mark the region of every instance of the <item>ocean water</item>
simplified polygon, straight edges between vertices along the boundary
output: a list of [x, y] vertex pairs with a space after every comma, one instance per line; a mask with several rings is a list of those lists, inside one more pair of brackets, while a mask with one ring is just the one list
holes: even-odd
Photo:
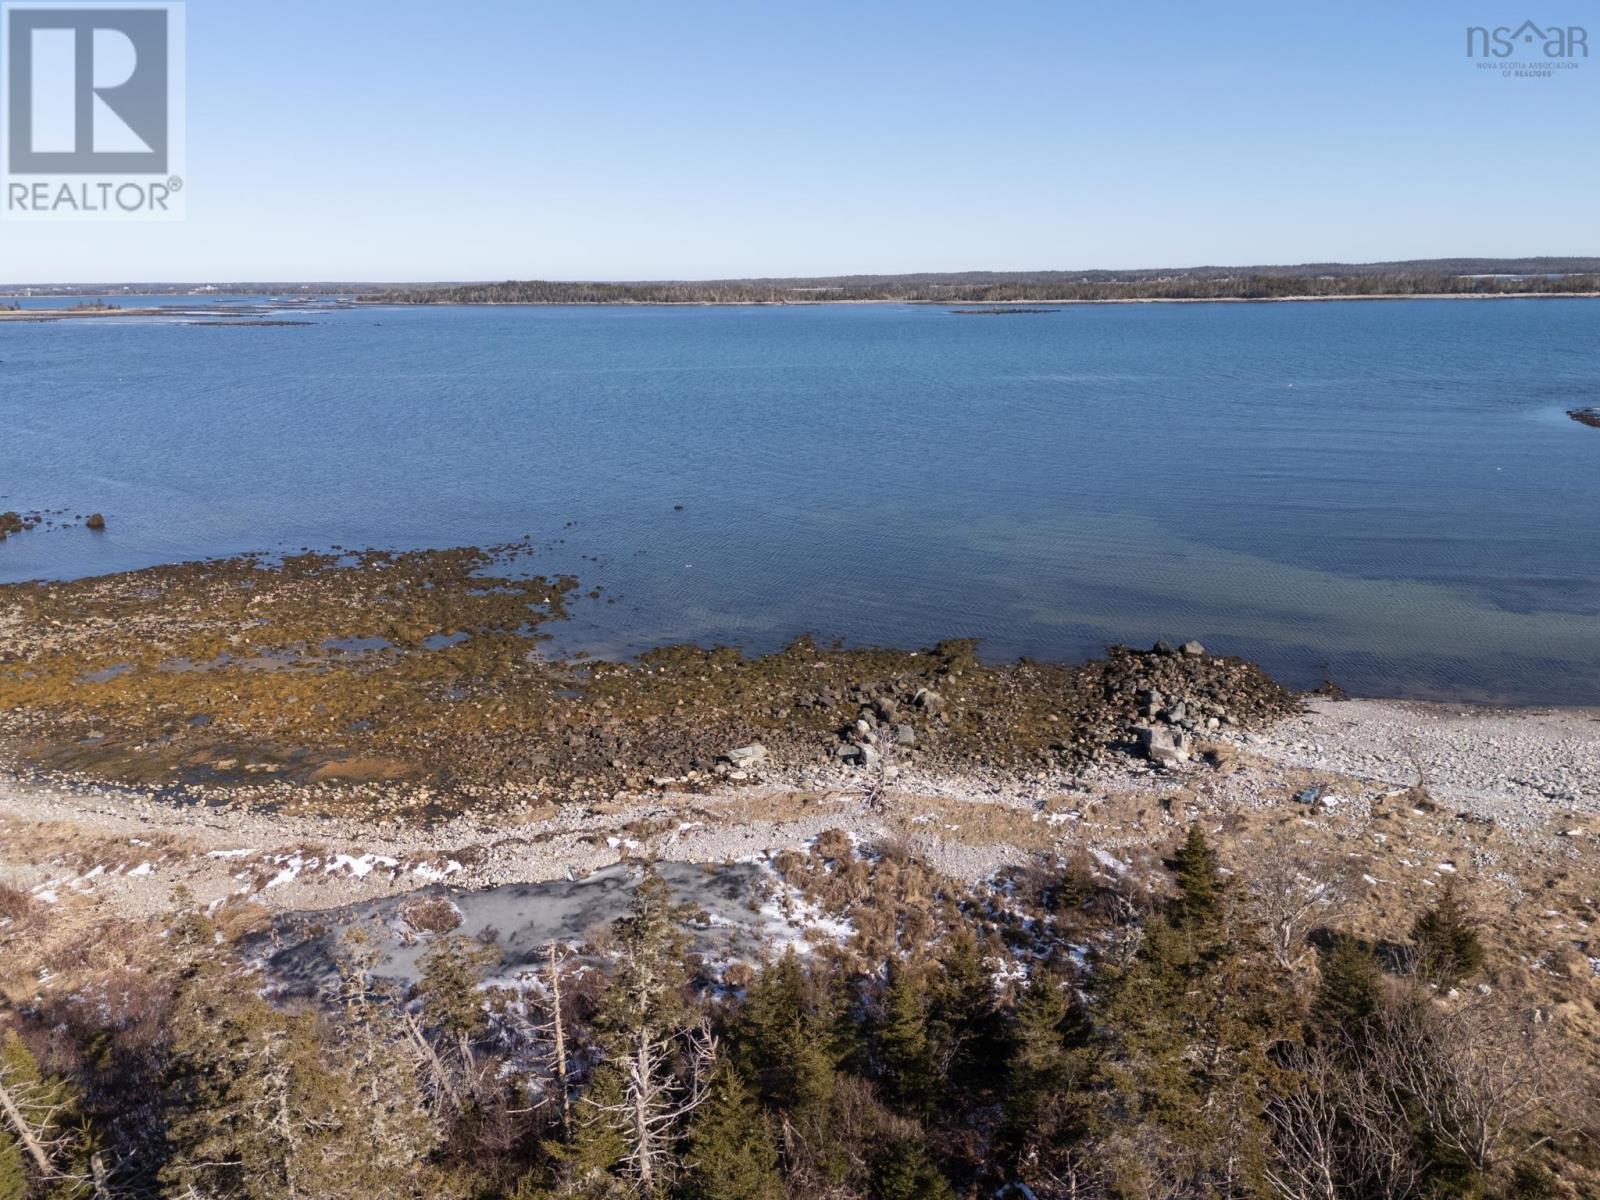
[[1112, 643], [1199, 638], [1214, 650], [1253, 657], [1296, 686], [1331, 677], [1355, 693], [1502, 702], [1600, 704], [1600, 431], [1569, 420], [1566, 409], [1600, 402], [1600, 301], [1535, 300], [1080, 306], [1034, 316], [957, 316], [944, 307], [309, 309], [304, 327], [212, 328], [159, 317], [0, 325], [0, 508], [105, 512], [108, 530], [40, 529], [0, 542], [0, 581], [81, 576], [248, 550], [537, 542], [541, 570], [576, 573], [605, 597], [577, 601], [556, 646], [618, 656], [678, 640], [772, 649], [804, 631], [853, 644], [927, 645], [947, 636], [979, 637], [986, 656], [1078, 660]]

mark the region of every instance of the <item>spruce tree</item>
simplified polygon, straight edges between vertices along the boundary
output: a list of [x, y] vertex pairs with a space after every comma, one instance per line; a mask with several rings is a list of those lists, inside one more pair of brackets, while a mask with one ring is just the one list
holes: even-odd
[[682, 1192], [686, 1200], [783, 1200], [785, 1192], [772, 1130], [755, 1098], [731, 1064], [720, 1063], [713, 1078], [709, 1098], [693, 1118], [686, 1157], [688, 1172]]
[[1077, 1149], [1091, 1131], [1095, 1058], [1090, 1027], [1075, 1002], [1067, 982], [1053, 971], [1035, 971], [1014, 1010], [1011, 1036], [1012, 1046], [1006, 1063], [1001, 1144], [1015, 1177], [1024, 1182], [1066, 1176]]
[[871, 1194], [874, 1200], [955, 1200], [955, 1194], [949, 1183], [934, 1165], [920, 1139], [904, 1138], [890, 1144], [874, 1166]]
[[953, 930], [942, 949], [930, 988], [929, 1015], [929, 1037], [934, 1062], [947, 1064], [948, 1085], [959, 1093], [963, 1105], [975, 1102], [976, 1095], [994, 1087], [999, 1081], [993, 1065], [1003, 1052], [993, 982], [984, 962], [977, 939], [964, 924]]
[[1311, 1015], [1312, 1033], [1322, 1040], [1358, 1047], [1365, 1042], [1382, 999], [1382, 979], [1375, 957], [1354, 938], [1347, 935], [1339, 935], [1321, 965], [1321, 981]]
[[1484, 950], [1476, 930], [1476, 922], [1468, 915], [1457, 894], [1454, 880], [1449, 880], [1442, 887], [1434, 904], [1419, 914], [1411, 930], [1417, 974], [1441, 987], [1450, 988], [1478, 970], [1484, 961]]
[[1271, 1146], [1262, 1117], [1272, 1067], [1267, 1049], [1287, 1032], [1284, 1019], [1295, 1011], [1281, 976], [1250, 954], [1250, 946], [1229, 939], [1224, 907], [1229, 898], [1217, 879], [1215, 860], [1199, 828], [1194, 826], [1174, 862], [1179, 894], [1146, 923], [1140, 951], [1131, 969], [1104, 984], [1095, 1023], [1111, 1036], [1104, 1069], [1103, 1117], [1111, 1141], [1145, 1149], [1111, 1163], [1117, 1189], [1138, 1191], [1155, 1178], [1180, 1188], [1182, 1194], [1237, 1198], [1261, 1193]]
[[664, 1195], [675, 1171], [674, 1150], [686, 1117], [701, 1100], [711, 1053], [709, 1038], [697, 1035], [697, 1021], [685, 1002], [684, 940], [668, 886], [651, 863], [646, 865], [628, 912], [613, 925], [617, 943], [615, 972], [603, 997], [597, 1018], [602, 1062], [582, 1103], [591, 1111], [577, 1141], [604, 1147], [610, 1134], [620, 1138], [628, 1176], [639, 1193], [648, 1198]]
[[762, 1102], [781, 1112], [809, 1133], [822, 1133], [835, 1084], [839, 1050], [834, 1041], [829, 1012], [820, 1010], [792, 948], [780, 959], [764, 967], [751, 986], [734, 1032], [734, 1049], [739, 1064], [750, 1074]]
[[1174, 865], [1179, 897], [1172, 911], [1173, 924], [1193, 930], [1202, 930], [1214, 925], [1220, 917], [1221, 905], [1216, 861], [1199, 824], [1190, 825], [1185, 843], [1175, 856]]
[[920, 973], [899, 958], [889, 960], [879, 1035], [880, 1056], [886, 1094], [901, 1111], [914, 1115], [924, 1113], [933, 1101], [936, 1081], [930, 1053], [925, 985]]
[[21, 1200], [35, 1195], [53, 1200], [79, 1200], [93, 1193], [86, 1176], [90, 1146], [78, 1122], [77, 1098], [64, 1081], [47, 1076], [16, 1032], [8, 1032], [0, 1042], [0, 1200]]
[[482, 1033], [488, 1024], [482, 995], [478, 990], [486, 964], [495, 956], [488, 948], [458, 936], [449, 936], [437, 943], [420, 959], [421, 979], [417, 989], [423, 1000], [424, 1013], [430, 1024], [438, 1028], [450, 1039], [465, 1045]]

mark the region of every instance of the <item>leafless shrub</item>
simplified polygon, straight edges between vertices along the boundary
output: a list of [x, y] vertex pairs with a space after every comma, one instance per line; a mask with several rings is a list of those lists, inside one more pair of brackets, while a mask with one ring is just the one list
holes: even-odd
[[1245, 913], [1259, 931], [1273, 962], [1286, 972], [1297, 970], [1311, 952], [1307, 939], [1314, 928], [1336, 918], [1348, 901], [1348, 883], [1341, 868], [1330, 868], [1328, 861], [1297, 854], [1271, 857], [1251, 874], [1245, 895]]
[[833, 828], [825, 831], [816, 838], [813, 849], [817, 855], [828, 861], [847, 860], [854, 858], [854, 846], [848, 834], [841, 829]]
[[1415, 993], [1383, 1008], [1371, 1047], [1372, 1074], [1408, 1097], [1435, 1143], [1457, 1154], [1485, 1174], [1510, 1167], [1551, 1139], [1551, 1129], [1568, 1128], [1582, 1086], [1576, 1071], [1560, 1067], [1562, 1051], [1546, 1028], [1518, 1018], [1486, 998], [1475, 997], [1445, 1005]]
[[1268, 1180], [1275, 1194], [1285, 1200], [1336, 1200], [1351, 1194], [1383, 1195], [1391, 1200], [1406, 1200], [1417, 1193], [1421, 1178], [1421, 1163], [1402, 1099], [1365, 1070], [1355, 1047], [1346, 1042], [1294, 1048], [1282, 1085], [1265, 1107], [1273, 1137], [1274, 1155], [1268, 1167]]
[[414, 901], [405, 907], [402, 915], [409, 926], [416, 931], [443, 934], [451, 932], [462, 924], [461, 914], [451, 902], [442, 897], [430, 897]]

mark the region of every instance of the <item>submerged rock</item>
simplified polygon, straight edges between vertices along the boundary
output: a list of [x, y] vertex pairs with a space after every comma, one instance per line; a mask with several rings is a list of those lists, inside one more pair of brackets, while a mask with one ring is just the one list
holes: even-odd
[[1590, 406], [1592, 407], [1576, 408], [1568, 411], [1568, 416], [1580, 423], [1593, 427], [1600, 428], [1600, 406]]

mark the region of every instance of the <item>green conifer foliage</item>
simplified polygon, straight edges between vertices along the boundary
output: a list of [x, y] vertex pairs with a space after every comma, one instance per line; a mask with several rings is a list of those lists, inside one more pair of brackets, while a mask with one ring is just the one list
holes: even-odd
[[1452, 987], [1478, 970], [1484, 962], [1484, 950], [1476, 930], [1476, 924], [1464, 909], [1453, 880], [1445, 882], [1434, 904], [1419, 914], [1411, 930], [1417, 973], [1422, 977], [1445, 988]]
[[688, 1173], [682, 1193], [689, 1200], [782, 1200], [785, 1194], [778, 1155], [771, 1128], [756, 1099], [735, 1069], [725, 1062], [717, 1067], [708, 1100], [695, 1115], [689, 1138], [687, 1158]]
[[1358, 1046], [1365, 1042], [1382, 1000], [1382, 978], [1375, 957], [1354, 938], [1341, 934], [1321, 964], [1321, 980], [1312, 1013], [1312, 1032], [1319, 1038], [1334, 1045]]
[[1107, 1087], [1102, 1119], [1118, 1129], [1121, 1151], [1112, 1168], [1121, 1189], [1135, 1194], [1155, 1178], [1180, 1186], [1176, 1193], [1236, 1198], [1264, 1194], [1270, 1140], [1262, 1116], [1273, 1069], [1266, 1050], [1298, 1012], [1284, 979], [1227, 932], [1230, 897], [1219, 881], [1214, 857], [1196, 825], [1174, 863], [1179, 895], [1146, 923], [1143, 945], [1132, 967], [1105, 987], [1095, 1022], [1112, 1036], [1104, 1068]]
[[955, 1200], [955, 1194], [949, 1183], [938, 1171], [919, 1140], [908, 1138], [892, 1143], [878, 1161], [874, 1169], [871, 1194], [874, 1200]]
[[624, 1151], [620, 1159], [635, 1190], [646, 1198], [664, 1195], [677, 1172], [676, 1147], [687, 1117], [701, 1102], [711, 1055], [710, 1041], [685, 1002], [684, 936], [679, 928], [670, 890], [652, 864], [646, 866], [627, 915], [615, 922], [616, 967], [596, 1018], [602, 1063], [582, 1104], [589, 1109], [575, 1142], [609, 1149], [611, 1135], [619, 1138]]
[[737, 1060], [754, 1081], [761, 1100], [809, 1132], [820, 1133], [824, 1128], [834, 1088], [839, 1052], [832, 1035], [830, 1011], [820, 1010], [793, 950], [763, 969], [750, 988], [734, 1039]]
[[897, 1107], [908, 1114], [922, 1114], [934, 1101], [936, 1080], [930, 1052], [926, 982], [921, 972], [899, 959], [890, 959], [883, 1000], [883, 1011], [879, 1037], [885, 1092]]
[[1054, 972], [1038, 971], [1032, 976], [1012, 1015], [1012, 1048], [1006, 1062], [1003, 1124], [1000, 1138], [1013, 1176], [1032, 1185], [1042, 1177], [1060, 1179], [1080, 1171], [1078, 1150], [1090, 1134], [1093, 1117], [1096, 1052], [1087, 1020], [1076, 1004], [1067, 982]]
[[25, 1044], [14, 1032], [7, 1032], [0, 1042], [0, 1200], [21, 1200], [35, 1195], [53, 1200], [79, 1200], [92, 1194], [88, 1178], [89, 1142], [80, 1128], [75, 1095], [66, 1082], [46, 1076]]
[[946, 1083], [958, 1093], [962, 1105], [974, 1102], [979, 1095], [995, 1088], [1000, 1081], [995, 1066], [1003, 1055], [999, 1017], [996, 1009], [994, 986], [976, 938], [966, 926], [953, 930], [942, 949], [930, 988], [929, 1009], [929, 1038], [932, 1061], [943, 1068]]
[[1185, 843], [1175, 857], [1175, 871], [1180, 897], [1172, 912], [1174, 925], [1200, 930], [1215, 924], [1221, 913], [1216, 860], [1198, 823], [1190, 826]]
[[478, 989], [485, 967], [494, 955], [486, 948], [456, 935], [441, 940], [421, 958], [422, 977], [418, 990], [423, 997], [425, 1013], [429, 1023], [441, 1029], [451, 1038], [465, 1043], [481, 1034], [487, 1025], [482, 996]]

